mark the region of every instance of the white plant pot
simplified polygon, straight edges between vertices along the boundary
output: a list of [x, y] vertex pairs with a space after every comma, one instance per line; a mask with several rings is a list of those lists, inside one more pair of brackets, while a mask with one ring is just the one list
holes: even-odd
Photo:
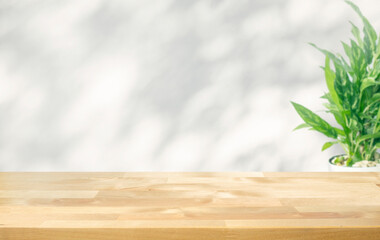
[[376, 164], [378, 165], [375, 167], [354, 167], [338, 166], [332, 163], [332, 160], [338, 156], [333, 156], [335, 157], [330, 158], [328, 163], [329, 171], [332, 172], [380, 172], [380, 164]]

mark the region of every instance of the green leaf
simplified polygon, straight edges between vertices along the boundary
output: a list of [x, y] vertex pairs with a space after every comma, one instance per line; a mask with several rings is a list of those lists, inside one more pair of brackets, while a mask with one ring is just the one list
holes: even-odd
[[[377, 60], [380, 56], [380, 42], [377, 46], [376, 52], [375, 55], [374, 60]], [[380, 36], [379, 34], [379, 38], [380, 40]]]
[[329, 93], [325, 93], [325, 94], [320, 97], [320, 98], [329, 100], [330, 102], [330, 98], [331, 98]]
[[323, 151], [329, 148], [338, 142], [326, 142], [322, 147], [322, 151]]
[[368, 87], [376, 85], [380, 85], [380, 82], [376, 82], [375, 79], [371, 78], [367, 78], [363, 80], [362, 81], [360, 88], [361, 93], [362, 92]]
[[[342, 108], [338, 102], [339, 105], [335, 104], [335, 103], [330, 94], [331, 93], [325, 93], [321, 98], [327, 99], [329, 103], [322, 104], [329, 110], [325, 112], [331, 113], [333, 114], [335, 119], [339, 125], [341, 125], [344, 130], [342, 134], [342, 130], [336, 132], [341, 135], [345, 135], [345, 132], [349, 132], [348, 131], [346, 124], [344, 120], [344, 112]], [[338, 99], [336, 100], [339, 101], [339, 98], [337, 97]], [[335, 91], [335, 89], [332, 90]]]
[[334, 65], [339, 65], [341, 66], [342, 64], [340, 59], [331, 52], [327, 50], [323, 49], [320, 48], [313, 43], [308, 43], [312, 46], [321, 52], [330, 59], [334, 62]]
[[335, 128], [334, 126], [335, 131], [340, 135], [344, 136], [345, 134], [345, 132], [341, 129]]
[[360, 31], [358, 27], [350, 21], [350, 23], [352, 26], [352, 27], [351, 31], [357, 41], [359, 46], [361, 47], [359, 48], [363, 48], [363, 42], [360, 35]]
[[351, 40], [351, 47], [352, 45], [351, 51], [351, 55], [350, 60], [351, 66], [355, 73], [358, 79], [361, 79], [363, 74], [365, 73], [366, 67], [367, 66], [366, 63], [365, 54], [361, 48], [357, 45], [355, 41]]
[[363, 30], [364, 32], [364, 41], [366, 45], [366, 40], [368, 43], [370, 48], [374, 53], [376, 50], [376, 45], [377, 35], [375, 30], [366, 17], [362, 14], [360, 10], [353, 2], [346, 0], [346, 3], [350, 5], [357, 14], [359, 15], [363, 22], [364, 26]]
[[352, 76], [353, 76], [354, 73], [352, 68], [350, 66], [346, 61], [343, 56], [340, 55], [340, 54], [336, 54], [339, 56], [340, 62], [341, 65], [338, 64], [340, 63], [335, 64], [337, 63], [334, 63], [334, 66], [338, 65], [341, 66], [345, 69], [344, 70]]
[[319, 132], [320, 132], [328, 137], [336, 139], [337, 137], [337, 133], [335, 129], [329, 124], [319, 116], [308, 109], [301, 105], [293, 102], [291, 102], [297, 112], [303, 120], [315, 130]]
[[370, 48], [368, 40], [368, 38], [364, 38], [364, 49], [366, 61], [369, 66], [372, 62], [373, 57], [373, 53], [371, 49]]
[[350, 157], [349, 157], [346, 162], [347, 166], [350, 166], [351, 167], [354, 163], [352, 158]]
[[300, 129], [305, 128], [307, 128], [311, 126], [305, 123], [298, 125], [297, 127], [292, 130], [295, 131]]
[[349, 58], [351, 63], [353, 62], [352, 51], [350, 46], [344, 42], [342, 40], [341, 44], [342, 43], [344, 50], [346, 54]]
[[325, 76], [326, 84], [328, 88], [330, 95], [332, 98], [332, 99], [337, 106], [340, 106], [339, 98], [335, 90], [334, 85], [335, 77], [335, 73], [331, 70], [330, 65], [330, 60], [328, 56], [326, 56], [325, 63], [325, 69], [324, 67], [325, 72]]
[[351, 119], [350, 119], [348, 127], [352, 130], [357, 131], [361, 130], [360, 129], [358, 121], [357, 121], [353, 118]]
[[[378, 78], [380, 75], [380, 61], [376, 61], [375, 63], [374, 61], [374, 65], [372, 70], [369, 74], [368, 76], [371, 77], [375, 78], [373, 79], [378, 79]], [[378, 46], [378, 49], [380, 49], [380, 43]], [[380, 53], [379, 54], [380, 56]]]
[[[380, 125], [378, 126], [377, 127], [377, 123], [374, 128], [374, 132], [376, 135], [377, 131], [380, 131]], [[380, 109], [379, 107], [376, 118], [378, 120], [380, 120]]]
[[353, 107], [353, 103], [352, 98], [354, 94], [354, 90], [351, 82], [350, 82], [348, 77], [344, 69], [340, 66], [335, 66], [336, 70], [336, 74], [334, 83], [334, 87], [338, 96], [342, 103], [342, 106], [346, 109], [350, 109], [350, 111]]
[[380, 132], [376, 132], [378, 133], [364, 135], [358, 138], [357, 137], [357, 142], [359, 143], [365, 140], [369, 139], [373, 139], [380, 138]]
[[371, 97], [370, 102], [375, 102], [380, 101], [380, 93], [377, 93], [375, 94]]

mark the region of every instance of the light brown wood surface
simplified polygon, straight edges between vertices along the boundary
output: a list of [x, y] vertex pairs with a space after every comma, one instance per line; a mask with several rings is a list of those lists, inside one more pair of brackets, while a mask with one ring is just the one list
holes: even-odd
[[380, 240], [380, 173], [237, 173], [152, 173], [142, 172], [140, 173], [0, 173], [0, 240], [7, 240], [133, 240], [172, 240], [177, 239], [190, 240], [239, 240], [264, 240], [278, 239], [283, 240], [334, 239], [349, 240], [353, 239]]

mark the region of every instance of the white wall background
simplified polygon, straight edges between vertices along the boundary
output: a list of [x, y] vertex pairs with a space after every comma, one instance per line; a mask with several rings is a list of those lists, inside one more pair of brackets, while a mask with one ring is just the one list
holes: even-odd
[[[0, 171], [244, 171], [327, 171], [326, 162], [330, 155], [340, 152], [339, 147], [322, 153], [320, 149], [326, 139], [318, 133], [306, 131], [291, 132], [301, 121], [288, 101], [295, 100], [315, 110], [323, 110], [321, 97], [325, 88], [323, 74], [319, 67], [324, 61], [323, 56], [306, 43], [313, 42], [324, 48], [342, 52], [340, 40], [348, 41], [350, 34], [349, 19], [360, 25], [359, 17], [341, 0], [245, 0], [233, 1], [189, 0], [131, 1], [99, 0], [45, 1], [41, 0], [21, 1], [2, 0], [0, 4]], [[355, 1], [379, 32], [380, 29], [380, 6], [377, 0]]]

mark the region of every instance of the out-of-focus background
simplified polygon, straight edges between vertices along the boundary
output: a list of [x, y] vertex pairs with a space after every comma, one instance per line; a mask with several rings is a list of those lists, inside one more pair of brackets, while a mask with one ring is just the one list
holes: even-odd
[[[321, 147], [327, 139], [318, 133], [305, 130], [291, 132], [302, 121], [290, 105], [290, 100], [301, 103], [324, 116], [321, 96], [325, 90], [323, 71], [318, 67], [324, 64], [324, 57], [306, 42], [313, 42], [321, 47], [341, 52], [340, 40], [350, 40], [350, 20], [361, 26], [361, 22], [352, 9], [341, 0], [224, 0], [181, 1], [171, 0], [150, 1], [140, 0], [73, 0], [61, 1], [31, 0], [27, 1], [0, 1], [0, 171], [322, 171], [327, 170], [327, 159], [340, 151], [339, 147], [321, 153]], [[375, 0], [355, 1], [379, 32], [380, 28], [379, 2]]]

